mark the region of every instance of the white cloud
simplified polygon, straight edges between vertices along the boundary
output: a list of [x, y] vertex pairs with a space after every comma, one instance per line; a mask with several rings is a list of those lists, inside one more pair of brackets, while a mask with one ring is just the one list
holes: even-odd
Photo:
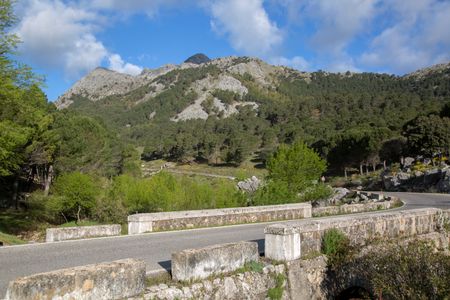
[[310, 66], [310, 65], [303, 57], [299, 56], [295, 56], [291, 58], [287, 58], [282, 56], [278, 56], [270, 59], [270, 63], [276, 65], [286, 66], [291, 67], [298, 70], [303, 71], [309, 70]]
[[138, 66], [128, 63], [124, 62], [121, 57], [117, 54], [114, 54], [109, 56], [108, 61], [109, 59], [109, 68], [112, 70], [122, 73], [124, 73], [132, 75], [138, 75], [142, 72], [142, 68]]
[[313, 46], [319, 51], [325, 51], [337, 54], [342, 53], [355, 36], [363, 31], [374, 15], [376, 0], [341, 0], [337, 1], [333, 0], [323, 0], [319, 1], [310, 1], [306, 10], [309, 16], [313, 16], [318, 21], [316, 32], [312, 39]]
[[270, 53], [282, 43], [283, 39], [283, 33], [269, 17], [263, 6], [262, 0], [217, 0], [211, 2], [209, 8], [213, 18], [211, 24], [212, 28], [219, 33], [227, 36], [235, 49], [250, 55], [262, 55]]
[[101, 9], [113, 11], [117, 13], [126, 15], [144, 13], [150, 17], [154, 17], [162, 7], [179, 7], [188, 2], [192, 2], [194, 0], [84, 0], [87, 5], [95, 9]]
[[[65, 74], [69, 78], [74, 79], [100, 65], [104, 60], [113, 55], [106, 48], [94, 35], [104, 26], [104, 17], [96, 11], [84, 9], [72, 3], [67, 4], [60, 0], [26, 0], [21, 3], [23, 12], [21, 19], [15, 30], [23, 42], [20, 47], [20, 51], [27, 57], [33, 60], [34, 64], [43, 68], [63, 69]], [[122, 62], [121, 70], [128, 72], [136, 72], [138, 67]]]
[[447, 29], [450, 28], [450, 2], [446, 1], [432, 0], [423, 0], [413, 1], [407, 5], [403, 1], [395, 0], [384, 4], [389, 11], [396, 17], [392, 25], [386, 28], [371, 41], [369, 49], [362, 54], [360, 58], [360, 63], [367, 66], [378, 67], [388, 66], [393, 71], [397, 73], [404, 73], [412, 71], [419, 68], [450, 60], [450, 54], [448, 50], [450, 46], [450, 36]]

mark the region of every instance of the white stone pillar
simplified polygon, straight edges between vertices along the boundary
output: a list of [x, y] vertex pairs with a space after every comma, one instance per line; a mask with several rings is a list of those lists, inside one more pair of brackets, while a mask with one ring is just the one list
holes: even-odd
[[288, 225], [280, 224], [272, 225], [265, 228], [265, 257], [271, 259], [279, 261], [289, 261], [299, 259], [301, 255], [300, 238], [300, 234], [296, 231], [294, 227]]

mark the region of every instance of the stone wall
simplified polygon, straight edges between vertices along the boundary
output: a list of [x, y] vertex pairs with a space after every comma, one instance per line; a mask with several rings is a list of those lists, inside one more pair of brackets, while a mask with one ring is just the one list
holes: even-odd
[[442, 210], [433, 208], [402, 211], [386, 212], [375, 214], [366, 214], [346, 216], [340, 216], [331, 218], [311, 220], [303, 220], [288, 224], [279, 224], [271, 225], [265, 228], [265, 254], [268, 258], [287, 261], [297, 259], [312, 253], [320, 252], [322, 238], [325, 231], [332, 228], [337, 228], [343, 231], [350, 239], [352, 244], [357, 245], [364, 245], [366, 241], [376, 238], [388, 238], [405, 237], [428, 233], [436, 231], [438, 226], [438, 216], [442, 214]]
[[166, 300], [209, 299], [215, 299], [219, 300], [226, 299], [232, 299], [241, 300], [245, 299], [254, 300], [263, 300], [268, 299], [269, 290], [277, 287], [277, 276], [281, 276], [282, 284], [283, 295], [282, 299], [297, 299], [295, 298], [290, 298], [287, 284], [285, 267], [283, 264], [277, 265], [268, 264], [259, 270], [250, 270], [204, 280], [191, 284], [181, 285], [174, 282], [168, 282], [148, 287], [143, 296], [129, 298], [129, 300], [154, 299]]
[[311, 204], [307, 203], [297, 203], [299, 204], [276, 205], [267, 206], [245, 207], [220, 209], [200, 210], [173, 212], [138, 214], [128, 216], [128, 234], [134, 234], [156, 231], [175, 230], [191, 228], [219, 226], [247, 223], [263, 222], [289, 220], [307, 218], [311, 218]]
[[6, 296], [6, 300], [23, 300], [54, 299], [121, 299], [137, 295], [143, 292], [145, 288], [145, 264], [142, 260], [129, 259], [125, 259], [107, 263], [103, 263], [59, 270], [34, 275], [17, 279], [9, 283], [9, 285]]
[[258, 246], [256, 242], [239, 242], [237, 243], [231, 243], [215, 245], [197, 249], [191, 249], [185, 250], [172, 254], [172, 278], [177, 281], [183, 281], [203, 279], [213, 275], [221, 274], [233, 271], [244, 266], [245, 263], [252, 261], [258, 261], [259, 257]]
[[46, 242], [53, 242], [58, 241], [78, 239], [95, 237], [110, 236], [115, 236], [120, 235], [121, 231], [121, 225], [116, 224], [114, 225], [109, 225], [87, 226], [70, 227], [56, 228], [48, 228], [46, 231]]
[[[372, 211], [389, 209], [394, 207], [399, 204], [400, 199], [392, 197], [390, 200], [377, 202], [373, 202], [353, 204], [346, 204], [333, 206], [315, 207], [312, 208], [312, 216], [315, 217], [327, 216], [343, 214], [347, 214], [365, 212]], [[376, 193], [372, 195], [377, 195]]]

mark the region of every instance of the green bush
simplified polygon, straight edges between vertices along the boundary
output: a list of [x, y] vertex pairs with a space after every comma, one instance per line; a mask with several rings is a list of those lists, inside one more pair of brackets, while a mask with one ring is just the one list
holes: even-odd
[[323, 184], [318, 184], [306, 189], [302, 195], [300, 196], [301, 202], [305, 202], [320, 199], [326, 199], [332, 195], [333, 191], [330, 186]]
[[323, 236], [322, 241], [322, 245], [321, 249], [322, 253], [326, 255], [328, 259], [328, 264], [332, 267], [336, 267], [346, 262], [350, 255], [351, 254], [350, 241], [344, 233], [338, 229], [333, 228], [326, 231]]
[[282, 204], [289, 203], [294, 203], [299, 201], [299, 198], [296, 193], [291, 190], [286, 182], [282, 181], [278, 181], [272, 180], [262, 187], [257, 190], [251, 197], [250, 204], [255, 206], [266, 205]]
[[356, 273], [361, 277], [366, 278], [375, 292], [379, 294], [376, 298], [395, 299], [450, 299], [450, 256], [442, 251], [437, 251], [433, 243], [422, 241], [414, 241], [407, 244], [390, 243], [384, 245], [380, 248], [375, 248], [351, 263], [357, 267], [350, 272]]
[[245, 195], [236, 189], [233, 182], [226, 180], [218, 180], [213, 183], [203, 181], [193, 178], [185, 177], [179, 178], [166, 172], [162, 172], [149, 178], [142, 179], [133, 177], [128, 175], [122, 175], [115, 178], [109, 195], [112, 200], [119, 202], [113, 205], [123, 206], [128, 213], [145, 212], [171, 211], [197, 209], [236, 207], [245, 205], [246, 201]]
[[269, 179], [286, 183], [289, 190], [295, 193], [300, 193], [312, 185], [312, 182], [319, 179], [320, 175], [326, 170], [326, 161], [320, 158], [318, 154], [313, 150], [307, 147], [306, 143], [298, 142], [291, 146], [281, 145], [275, 154], [268, 159], [267, 164], [267, 168], [269, 172]]
[[59, 211], [69, 222], [69, 219], [76, 219], [78, 223], [82, 217], [89, 217], [95, 205], [96, 197], [99, 193], [99, 189], [95, 184], [92, 176], [78, 172], [74, 172], [65, 174], [57, 178], [53, 187], [52, 194], [53, 194], [47, 201], [46, 206], [49, 211]]

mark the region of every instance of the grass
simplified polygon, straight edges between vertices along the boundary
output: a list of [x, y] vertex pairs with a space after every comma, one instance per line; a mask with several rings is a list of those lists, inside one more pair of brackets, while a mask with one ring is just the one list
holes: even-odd
[[1, 232], [0, 233], [0, 242], [2, 242], [4, 246], [5, 245], [13, 245], [24, 244], [27, 242], [13, 235], [8, 234]]
[[8, 209], [8, 210], [0, 212], [0, 232], [5, 232], [3, 233], [15, 235], [24, 232], [38, 229], [42, 226], [32, 218], [27, 212], [20, 210]]
[[275, 278], [275, 287], [268, 290], [268, 295], [269, 299], [274, 300], [281, 300], [283, 295], [284, 289], [284, 283], [286, 279], [284, 275], [282, 274], [277, 274]]
[[[167, 169], [166, 170], [182, 171], [187, 172], [202, 173], [216, 175], [229, 176], [239, 178], [239, 179], [248, 178], [252, 176], [256, 176], [260, 178], [267, 174], [267, 170], [260, 168], [255, 167], [257, 164], [249, 160], [244, 162], [238, 167], [224, 165], [216, 166], [212, 166], [207, 164], [199, 163], [194, 163], [181, 165], [173, 164], [174, 166]], [[143, 169], [155, 171], [159, 170], [161, 166], [167, 162], [163, 160], [156, 160], [154, 161], [147, 161], [149, 162], [142, 161]]]

